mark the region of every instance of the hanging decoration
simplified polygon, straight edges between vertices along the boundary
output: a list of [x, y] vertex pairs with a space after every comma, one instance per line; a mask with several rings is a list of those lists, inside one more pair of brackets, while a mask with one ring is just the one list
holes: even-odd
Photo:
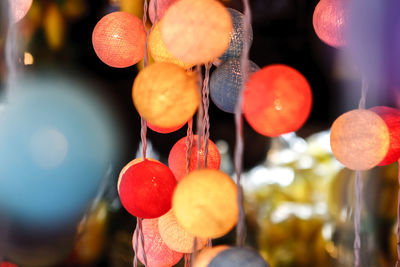
[[208, 267], [240, 267], [244, 266], [259, 267], [270, 267], [265, 261], [259, 254], [258, 252], [252, 249], [248, 248], [233, 247], [228, 249], [224, 250], [214, 257], [208, 265]]
[[[174, 174], [177, 181], [182, 180], [186, 175], [188, 171], [192, 171], [198, 168], [199, 163], [201, 168], [205, 168], [205, 146], [204, 141], [201, 140], [201, 148], [202, 149], [198, 150], [198, 135], [194, 135], [191, 146], [192, 146], [189, 163], [189, 168], [190, 169], [186, 170], [187, 148], [187, 136], [181, 139], [174, 145], [170, 151], [168, 159], [168, 165], [171, 170]], [[213, 169], [218, 170], [220, 166], [221, 157], [217, 147], [211, 140], [208, 140], [207, 167], [209, 169]], [[200, 160], [198, 159], [200, 154]]]
[[10, 6], [11, 14], [12, 18], [11, 18], [13, 23], [17, 23], [18, 22], [25, 17], [29, 10], [32, 4], [33, 0], [8, 0], [9, 6]]
[[218, 245], [220, 246], [211, 247], [207, 247], [197, 254], [195, 260], [193, 264], [193, 267], [207, 267], [214, 257], [223, 251], [229, 249], [230, 247], [226, 245]]
[[123, 68], [131, 66], [139, 62], [144, 57], [146, 38], [146, 33], [142, 21], [130, 13], [126, 12], [113, 12], [103, 17], [96, 25], [93, 31], [92, 38], [93, 47], [98, 57], [106, 64], [112, 67], [119, 68]]
[[182, 128], [185, 124], [179, 125], [175, 127], [168, 128], [164, 128], [153, 125], [149, 123], [147, 123], [147, 127], [152, 130], [156, 132], [165, 134], [168, 133], [174, 132]]
[[[149, 17], [150, 21], [154, 24], [155, 24], [160, 21], [163, 17], [165, 13], [171, 5], [177, 1], [178, 0], [150, 0], [149, 3], [149, 10], [148, 8]], [[155, 2], [158, 2], [156, 3], [157, 7], [157, 11], [155, 11]]]

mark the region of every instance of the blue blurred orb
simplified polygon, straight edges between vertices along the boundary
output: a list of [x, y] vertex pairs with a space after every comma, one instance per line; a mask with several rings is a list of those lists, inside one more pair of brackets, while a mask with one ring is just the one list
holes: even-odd
[[269, 267], [269, 264], [262, 258], [258, 252], [250, 248], [244, 248], [235, 247], [228, 249], [224, 250], [215, 257], [213, 259], [209, 264], [208, 267]]
[[351, 5], [348, 38], [348, 48], [349, 56], [363, 75], [371, 82], [378, 85], [382, 88], [400, 88], [400, 18], [399, 14], [400, 6], [400, 1], [396, 0], [379, 1], [371, 0], [353, 0]]
[[115, 154], [115, 146], [110, 114], [95, 96], [89, 94], [85, 84], [54, 75], [50, 78], [29, 78], [19, 81], [7, 97], [6, 101], [2, 106], [0, 115], [0, 209], [8, 216], [21, 223], [33, 226], [57, 225], [75, 220], [81, 216], [95, 195], [101, 181], [105, 175]]
[[[214, 70], [211, 76], [210, 81], [210, 95], [212, 100], [217, 107], [226, 112], [230, 113], [234, 113], [237, 100], [241, 87], [242, 82], [241, 65], [239, 59], [231, 59], [221, 65]], [[250, 73], [256, 72], [260, 69], [254, 62], [250, 61]]]
[[233, 30], [231, 33], [230, 43], [228, 48], [225, 52], [219, 59], [225, 61], [234, 58], [240, 58], [243, 48], [244, 41], [248, 41], [250, 47], [253, 39], [253, 32], [251, 26], [246, 39], [244, 37], [243, 19], [244, 15], [240, 12], [234, 9], [227, 8], [231, 16], [233, 24]]

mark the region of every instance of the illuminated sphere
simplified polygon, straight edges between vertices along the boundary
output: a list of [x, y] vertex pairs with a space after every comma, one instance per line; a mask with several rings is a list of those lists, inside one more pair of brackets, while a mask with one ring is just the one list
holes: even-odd
[[199, 102], [199, 96], [196, 76], [191, 73], [186, 72], [186, 70], [172, 63], [156, 62], [142, 70], [137, 76], [134, 82], [132, 94], [134, 104], [137, 110], [145, 120], [152, 124], [162, 128], [171, 128], [176, 127], [185, 123], [193, 116], [197, 109]]
[[[154, 24], [162, 19], [163, 16], [166, 11], [171, 5], [177, 1], [177, 0], [150, 0], [148, 8], [149, 15], [150, 21]], [[155, 9], [154, 2], [156, 1], [157, 3], [157, 17], [156, 19], [155, 16]]]
[[18, 266], [14, 264], [9, 262], [3, 261], [0, 265], [0, 267], [18, 267]]
[[388, 151], [385, 157], [378, 165], [379, 166], [387, 165], [396, 162], [400, 157], [400, 110], [394, 108], [383, 106], [377, 106], [369, 109], [379, 115], [382, 118], [389, 130], [390, 142]]
[[[117, 191], [119, 192], [120, 185], [122, 178], [125, 173], [131, 166], [140, 162], [143, 161], [143, 158], [137, 158], [132, 160], [127, 164], [126, 164], [120, 172], [119, 177], [117, 183]], [[159, 161], [150, 158], [146, 158], [147, 160], [159, 162]]]
[[[212, 100], [217, 107], [226, 112], [230, 113], [234, 113], [237, 100], [242, 84], [242, 76], [240, 60], [238, 59], [231, 59], [216, 68], [213, 72], [210, 79], [210, 95]], [[250, 61], [250, 73], [257, 72], [260, 68], [256, 64]]]
[[168, 212], [171, 207], [171, 201], [173, 192], [176, 185], [175, 177], [168, 167], [158, 162], [146, 160], [129, 167], [125, 172], [122, 177], [119, 189], [119, 194], [121, 202], [125, 209], [134, 216], [144, 218], [156, 218]]
[[[193, 245], [195, 236], [189, 233], [179, 225], [174, 214], [172, 210], [160, 217], [158, 222], [159, 232], [163, 240], [168, 247], [173, 250], [184, 253], [192, 253], [193, 249]], [[209, 239], [203, 238], [197, 238], [197, 247], [196, 245], [197, 251], [201, 249], [205, 246]]]
[[239, 248], [241, 247], [235, 247], [224, 250], [214, 257], [208, 266], [209, 267], [269, 267], [269, 265], [261, 256], [258, 252], [253, 249], [245, 247]]
[[200, 251], [195, 257], [194, 264], [193, 262], [193, 267], [207, 267], [214, 257], [220, 253], [221, 252], [229, 248], [229, 246], [223, 245], [218, 245], [220, 246], [211, 247], [207, 247]]
[[163, 134], [174, 132], [182, 128], [185, 124], [179, 125], [175, 127], [167, 128], [163, 128], [147, 123], [147, 127], [152, 130], [159, 133], [165, 133]]
[[[187, 149], [186, 145], [187, 137], [184, 137], [174, 144], [174, 145], [170, 151], [168, 159], [168, 165], [171, 170], [174, 174], [177, 181], [182, 180], [186, 175], [186, 153]], [[220, 166], [220, 162], [221, 160], [219, 151], [215, 144], [209, 139], [208, 147], [207, 164], [207, 169], [213, 169], [218, 170]], [[192, 154], [191, 154], [189, 171], [197, 169], [198, 163], [198, 147], [197, 145], [198, 135], [194, 135], [193, 138]], [[202, 144], [200, 154], [201, 167], [204, 168], [204, 144], [202, 140]]]
[[93, 31], [92, 38], [93, 47], [98, 57], [106, 64], [112, 67], [123, 68], [131, 66], [139, 62], [144, 57], [146, 37], [146, 33], [143, 26], [142, 21], [132, 14], [127, 12], [113, 12], [103, 17], [96, 25]]
[[173, 198], [173, 210], [180, 225], [190, 233], [196, 236], [206, 238], [219, 238], [226, 234], [236, 225], [238, 218], [238, 214], [237, 191], [236, 186], [229, 176], [222, 172], [217, 170], [205, 169], [201, 169], [192, 171], [183, 179], [178, 183]]
[[[233, 58], [240, 58], [243, 49], [244, 39], [244, 34], [243, 21], [244, 15], [240, 12], [234, 9], [228, 8], [227, 9], [230, 14], [233, 24], [233, 29], [230, 35], [230, 41], [228, 49], [224, 53], [220, 58], [223, 61]], [[250, 29], [248, 33], [247, 37], [245, 41], [249, 43], [250, 47], [253, 39], [253, 31], [250, 25]]]
[[255, 131], [263, 135], [272, 137], [298, 130], [305, 122], [310, 114], [312, 103], [312, 94], [310, 86], [304, 76], [296, 70], [288, 66], [279, 64], [265, 67], [251, 75], [244, 91], [243, 98], [243, 112], [247, 121]]
[[[158, 227], [158, 219], [146, 219], [142, 221], [142, 227], [144, 239], [145, 252], [147, 263], [146, 267], [169, 267], [174, 265], [178, 263], [183, 256], [183, 254], [179, 252], [171, 250], [165, 243], [162, 239], [159, 232]], [[139, 260], [144, 264], [143, 254], [143, 250], [139, 235], [138, 250], [136, 254]], [[132, 242], [134, 251], [136, 246], [136, 240], [137, 230], [135, 230]]]
[[169, 52], [165, 46], [165, 45], [162, 40], [161, 35], [161, 25], [162, 21], [161, 21], [156, 24], [155, 25], [149, 36], [148, 47], [151, 55], [155, 62], [168, 62], [176, 64], [186, 69], [190, 68], [194, 66], [194, 64], [188, 64], [178, 59]]
[[201, 64], [213, 61], [222, 55], [229, 46], [230, 38], [230, 33], [233, 28], [231, 18], [226, 8], [219, 2], [215, 0], [180, 0], [170, 7], [164, 15], [161, 29], [162, 39], [168, 50], [177, 58], [187, 63], [197, 64]]
[[349, 1], [345, 0], [321, 0], [315, 8], [313, 16], [313, 26], [316, 33], [319, 38], [325, 43], [333, 47], [339, 48], [345, 46], [347, 43], [346, 37], [346, 33], [348, 21], [349, 5]]
[[367, 170], [377, 165], [383, 160], [387, 153], [389, 146], [389, 131], [384, 121], [374, 112], [367, 110], [353, 110], [343, 114], [335, 120], [331, 128], [331, 133], [330, 140], [332, 151], [337, 160], [338, 160], [347, 167], [354, 170]]
[[10, 7], [12, 19], [14, 23], [15, 23], [19, 21], [24, 17], [25, 17], [29, 10], [32, 4], [33, 0], [8, 0]]

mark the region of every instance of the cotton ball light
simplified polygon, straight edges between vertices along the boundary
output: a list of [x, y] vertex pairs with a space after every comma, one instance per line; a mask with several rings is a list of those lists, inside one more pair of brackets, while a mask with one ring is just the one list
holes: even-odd
[[[165, 243], [162, 239], [158, 229], [158, 219], [144, 219], [142, 222], [142, 229], [144, 240], [144, 250], [146, 257], [147, 263], [146, 267], [169, 267], [174, 265], [178, 263], [183, 256], [183, 254], [179, 252], [171, 250]], [[140, 261], [144, 264], [143, 253], [143, 249], [140, 237], [139, 235], [138, 241], [138, 251], [135, 252]], [[137, 230], [135, 230], [132, 241], [134, 250], [136, 249]]]
[[199, 103], [199, 97], [197, 81], [194, 74], [186, 72], [186, 70], [172, 63], [156, 62], [142, 70], [137, 76], [134, 82], [132, 94], [134, 104], [137, 110], [145, 120], [152, 124], [162, 128], [167, 128], [176, 127], [185, 123], [194, 115]]
[[186, 69], [188, 69], [194, 66], [194, 64], [188, 64], [178, 59], [169, 52], [162, 40], [161, 35], [161, 27], [162, 21], [160, 21], [156, 24], [155, 24], [149, 36], [148, 47], [151, 55], [155, 62], [168, 62], [176, 64]]
[[229, 46], [230, 38], [230, 33], [233, 28], [231, 18], [226, 8], [220, 3], [214, 0], [205, 0], [201, 1], [195, 0], [180, 0], [170, 6], [164, 16], [161, 29], [162, 39], [168, 50], [177, 58], [187, 63], [196, 64], [202, 64], [213, 61], [222, 55]]
[[359, 109], [350, 111], [343, 114], [335, 120], [331, 128], [330, 142], [333, 154], [340, 162], [350, 169], [357, 170], [367, 170], [379, 164], [386, 156], [389, 146], [389, 131], [385, 123], [377, 114], [372, 111]]
[[[180, 225], [177, 221], [175, 215], [171, 209], [169, 212], [159, 218], [158, 225], [159, 232], [163, 240], [168, 247], [173, 250], [183, 253], [192, 253], [194, 248], [193, 246], [195, 238], [195, 236], [189, 233], [184, 229]], [[201, 249], [205, 246], [209, 239], [203, 238], [196, 238], [196, 246], [197, 250]]]
[[312, 92], [309, 84], [302, 74], [289, 66], [277, 64], [265, 67], [251, 75], [246, 85], [243, 95], [243, 112], [247, 121], [254, 130], [263, 135], [272, 137], [298, 130], [305, 122], [310, 114], [312, 103]]
[[24, 17], [25, 17], [29, 10], [32, 4], [33, 0], [8, 0], [11, 12], [12, 21], [15, 23], [19, 21]]
[[339, 48], [345, 46], [347, 43], [346, 37], [346, 33], [348, 21], [349, 5], [350, 1], [346, 0], [321, 0], [315, 8], [313, 16], [313, 26], [316, 33], [319, 38], [325, 43], [333, 47]]
[[243, 47], [244, 42], [248, 42], [250, 48], [253, 38], [253, 32], [251, 26], [245, 39], [244, 34], [244, 28], [243, 24], [244, 16], [241, 12], [231, 8], [226, 8], [230, 14], [233, 24], [233, 29], [230, 35], [230, 41], [228, 49], [224, 53], [220, 58], [223, 61], [233, 58], [240, 58], [242, 53]]
[[[123, 176], [128, 169], [132, 166], [144, 160], [142, 159], [144, 158], [137, 158], [132, 160], [127, 164], [126, 164], [120, 172], [117, 183], [117, 190], [119, 193], [120, 184]], [[146, 158], [147, 160], [159, 162], [159, 161], [156, 160], [151, 158]]]
[[154, 161], [144, 160], [129, 167], [122, 176], [119, 188], [119, 196], [122, 204], [127, 211], [136, 217], [145, 218], [156, 218], [168, 212], [171, 207], [172, 194], [176, 185], [175, 177], [168, 167], [161, 163]]
[[[178, 0], [150, 0], [149, 5], [148, 11], [149, 13], [149, 17], [152, 23], [154, 24], [161, 20], [163, 17], [166, 11], [171, 5], [177, 1]], [[156, 3], [156, 11], [158, 12], [155, 12], [155, 1]], [[154, 16], [157, 14], [157, 17]]]
[[165, 128], [159, 127], [155, 125], [153, 125], [149, 123], [147, 123], [147, 127], [152, 130], [156, 132], [165, 134], [168, 133], [174, 132], [182, 128], [185, 124], [179, 125], [175, 127]]
[[214, 257], [208, 266], [209, 267], [269, 267], [269, 265], [261, 256], [258, 252], [253, 249], [245, 247], [235, 247], [224, 250]]
[[207, 247], [200, 251], [195, 257], [194, 264], [193, 262], [193, 267], [207, 267], [214, 257], [220, 253], [221, 252], [231, 247], [224, 245], [218, 245], [220, 246], [211, 247]]
[[[174, 174], [177, 181], [181, 180], [185, 177], [187, 173], [186, 166], [186, 158], [187, 146], [186, 148], [187, 137], [182, 138], [176, 143], [174, 145], [170, 151], [168, 159], [168, 165], [171, 170]], [[218, 170], [220, 166], [221, 159], [220, 154], [216, 145], [210, 140], [208, 142], [207, 167], [209, 169], [213, 169]], [[190, 171], [197, 169], [199, 160], [198, 155], [198, 135], [194, 135], [193, 138], [192, 152], [190, 158], [189, 172]], [[205, 165], [205, 149], [203, 140], [201, 140], [200, 157], [200, 165], [203, 169]]]
[[0, 265], [0, 267], [19, 267], [17, 265], [6, 261], [3, 261]]
[[93, 47], [98, 57], [106, 64], [112, 67], [123, 68], [131, 66], [139, 62], [144, 56], [145, 51], [146, 33], [142, 21], [132, 14], [127, 12], [112, 12], [101, 19], [96, 25], [93, 31], [92, 38]]
[[[214, 70], [211, 76], [210, 81], [210, 95], [212, 100], [217, 107], [226, 112], [231, 113], [235, 113], [235, 108], [240, 91], [241, 93], [242, 83], [243, 80], [242, 75], [241, 64], [239, 59], [231, 59], [221, 65]], [[256, 72], [260, 69], [254, 62], [250, 61], [249, 63], [250, 67], [250, 73]]]
[[177, 186], [173, 196], [173, 210], [177, 220], [182, 227], [190, 233], [196, 236], [204, 238], [218, 238], [228, 233], [234, 226], [237, 222], [238, 218], [238, 214], [237, 191], [236, 186], [229, 176], [222, 172], [217, 170], [205, 169], [191, 171], [185, 178], [181, 180]]
[[390, 139], [389, 148], [387, 153], [385, 157], [377, 166], [382, 166], [390, 164], [396, 162], [400, 157], [400, 110], [394, 108], [383, 106], [377, 106], [369, 109], [374, 112], [382, 118], [388, 128]]

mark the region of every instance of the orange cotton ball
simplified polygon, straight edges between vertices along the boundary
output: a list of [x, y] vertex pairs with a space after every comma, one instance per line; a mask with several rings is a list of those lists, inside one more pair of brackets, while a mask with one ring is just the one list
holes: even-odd
[[263, 135], [272, 137], [298, 130], [305, 122], [310, 114], [312, 103], [312, 92], [309, 84], [302, 74], [289, 66], [277, 64], [265, 67], [251, 75], [244, 91], [243, 96], [243, 112], [247, 121], [255, 131]]
[[351, 1], [345, 0], [321, 0], [315, 8], [313, 16], [313, 26], [316, 33], [319, 38], [325, 43], [329, 45], [337, 48], [342, 47], [346, 45], [346, 30], [348, 22], [349, 5]]
[[161, 35], [161, 25], [162, 21], [159, 21], [153, 28], [149, 36], [149, 40], [148, 45], [150, 53], [155, 62], [168, 62], [176, 64], [186, 69], [190, 68], [194, 66], [194, 64], [188, 64], [178, 59], [169, 52], [165, 46], [165, 45], [162, 40]]
[[10, 9], [11, 11], [12, 21], [15, 23], [19, 21], [24, 17], [25, 17], [29, 10], [32, 4], [33, 0], [9, 0]]
[[331, 133], [330, 140], [332, 151], [337, 160], [344, 164], [347, 167], [354, 170], [366, 170], [375, 166], [381, 162], [387, 153], [389, 145], [389, 131], [384, 121], [374, 112], [367, 110], [353, 110], [343, 114], [335, 120], [331, 128]]
[[[195, 236], [189, 233], [178, 223], [174, 214], [172, 210], [164, 215], [160, 217], [158, 222], [159, 232], [163, 240], [168, 247], [173, 250], [184, 253], [192, 253], [193, 249], [194, 240]], [[202, 249], [207, 243], [208, 239], [204, 238], [197, 238], [196, 246], [197, 250]]]
[[[169, 7], [178, 0], [150, 0], [148, 9], [149, 13], [149, 17], [152, 23], [154, 24], [161, 20], [164, 15], [164, 14]], [[156, 8], [157, 12], [155, 12], [155, 1], [156, 3]], [[157, 14], [157, 17], [154, 16]]]
[[165, 134], [168, 133], [174, 132], [182, 128], [185, 124], [179, 125], [175, 127], [168, 128], [164, 128], [153, 125], [149, 123], [147, 123], [147, 127], [152, 130], [156, 132]]
[[[186, 144], [187, 140], [187, 137], [184, 137], [177, 142], [172, 148], [169, 154], [168, 161], [168, 165], [171, 170], [174, 174], [176, 179], [179, 181], [185, 177], [187, 173], [186, 166], [186, 156], [187, 148]], [[213, 169], [218, 170], [220, 166], [221, 157], [217, 147], [210, 139], [208, 144], [207, 167], [209, 169]], [[189, 171], [197, 169], [199, 160], [198, 155], [198, 135], [193, 135], [193, 142], [192, 151], [190, 159], [190, 164]], [[201, 139], [200, 160], [202, 169], [205, 167], [205, 150], [204, 143]]]
[[180, 0], [170, 6], [163, 18], [161, 30], [162, 38], [168, 50], [177, 58], [187, 63], [196, 64], [201, 64], [213, 61], [222, 55], [229, 46], [230, 38], [230, 34], [233, 28], [230, 14], [222, 4], [214, 0]]
[[158, 127], [167, 128], [176, 127], [185, 123], [194, 115], [199, 103], [199, 96], [196, 77], [177, 65], [170, 63], [158, 62], [148, 66], [138, 74], [134, 82], [132, 94], [134, 104], [137, 110], [146, 121]]
[[207, 267], [209, 264], [213, 259], [216, 256], [221, 252], [231, 247], [225, 245], [221, 245], [219, 246], [213, 247], [209, 247], [204, 249], [196, 255], [193, 265], [193, 267]]
[[199, 169], [191, 172], [183, 179], [178, 183], [173, 196], [173, 210], [177, 220], [182, 227], [190, 233], [196, 236], [206, 238], [218, 238], [226, 234], [236, 225], [238, 218], [238, 214], [237, 191], [236, 186], [229, 176], [222, 172], [217, 170], [203, 169]]
[[[158, 219], [146, 219], [142, 221], [142, 230], [143, 230], [145, 253], [147, 261], [147, 267], [169, 267], [174, 265], [179, 262], [183, 255], [182, 253], [175, 251], [171, 250], [165, 243], [162, 239], [159, 232], [158, 227]], [[141, 240], [139, 235], [138, 249], [135, 253], [141, 262], [144, 263], [143, 254], [143, 250]], [[134, 251], [136, 247], [136, 240], [137, 230], [135, 230], [132, 240]]]
[[93, 31], [92, 38], [93, 47], [98, 57], [106, 64], [112, 67], [123, 68], [131, 66], [137, 63], [144, 57], [146, 37], [146, 33], [143, 26], [142, 21], [132, 14], [127, 12], [113, 12], [103, 17], [96, 25]]

